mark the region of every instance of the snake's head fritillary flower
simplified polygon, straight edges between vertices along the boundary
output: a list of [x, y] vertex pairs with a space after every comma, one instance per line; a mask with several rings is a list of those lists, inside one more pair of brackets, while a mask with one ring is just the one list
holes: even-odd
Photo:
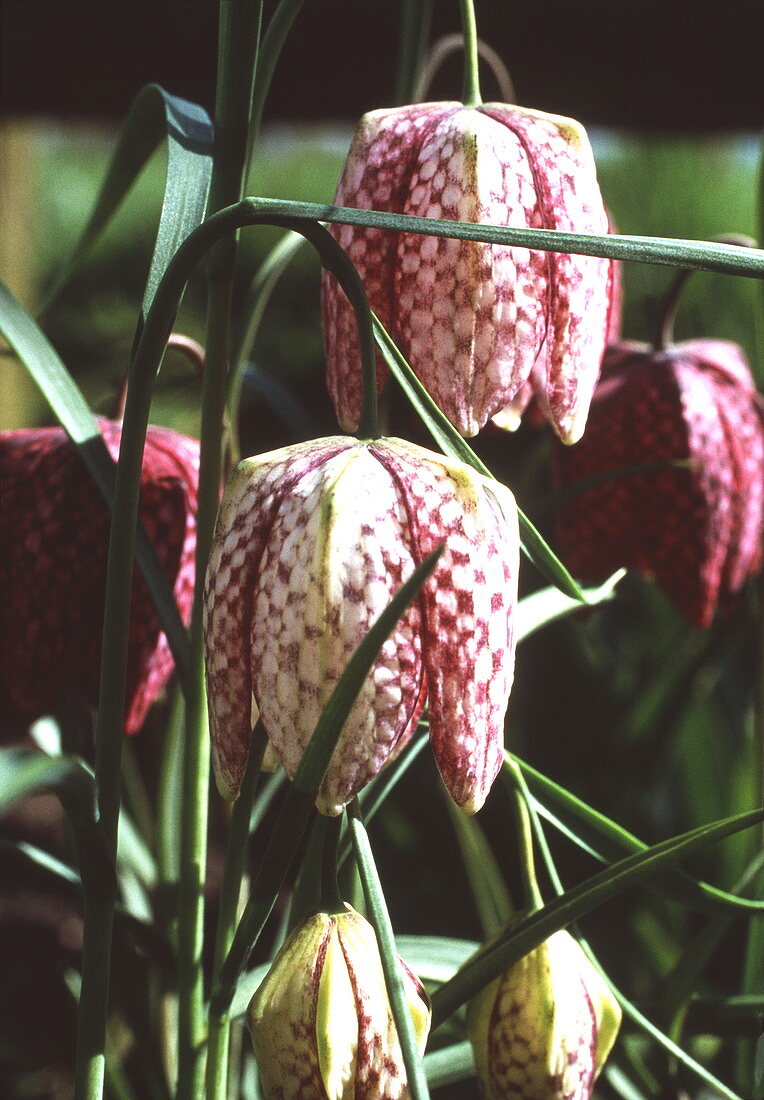
[[[409, 1096], [403, 1059], [387, 994], [377, 942], [372, 926], [348, 905], [344, 914], [319, 913], [306, 920], [285, 942], [249, 1006], [248, 1019], [264, 1095], [268, 1098], [299, 1096], [305, 1100], [353, 1100], [371, 1096], [380, 1100], [402, 1100]], [[415, 1033], [423, 1053], [430, 1025], [430, 1009], [421, 983], [401, 960], [402, 975]]]
[[[0, 623], [0, 678], [4, 716], [16, 726], [55, 710], [64, 692], [74, 687], [91, 706], [97, 705], [110, 519], [110, 511], [74, 445], [61, 428], [10, 431], [0, 435], [0, 472], [2, 483], [2, 592]], [[171, 430], [151, 426], [147, 433], [140, 492], [140, 517], [171, 584], [183, 623], [189, 624], [193, 596], [199, 449], [198, 442]], [[174, 661], [143, 578], [136, 571], [133, 582], [127, 679], [126, 733], [136, 733], [170, 675]], [[98, 427], [113, 459], [118, 457], [122, 429], [118, 423], [101, 420]]]
[[[513, 431], [517, 429], [524, 417], [535, 426], [541, 426], [546, 422], [555, 423], [546, 392], [546, 373], [543, 361], [534, 365], [528, 378], [516, 396], [503, 410], [491, 417], [491, 423], [502, 430]], [[609, 264], [607, 290], [608, 307], [604, 353], [609, 345], [617, 343], [621, 338], [623, 300], [622, 267], [620, 261], [610, 260]], [[608, 232], [617, 232], [611, 219], [608, 214]], [[569, 443], [576, 442], [572, 437], [563, 437], [563, 441]]]
[[697, 626], [708, 627], [719, 604], [725, 605], [760, 566], [764, 528], [764, 413], [745, 358], [739, 346], [724, 341], [705, 339], [679, 343], [659, 352], [642, 345], [626, 343], [610, 348], [605, 358], [602, 380], [593, 402], [586, 435], [576, 447], [555, 450], [557, 483], [563, 488], [583, 486], [558, 509], [557, 524], [560, 547], [569, 567], [583, 580], [603, 579], [621, 565], [652, 575], [676, 606]]
[[559, 931], [509, 968], [476, 997], [468, 1007], [467, 1026], [483, 1091], [488, 1100], [589, 1100], [595, 1081], [615, 1041], [622, 1013], [607, 984], [575, 940], [567, 931]]
[[479, 809], [501, 764], [504, 717], [514, 670], [513, 611], [516, 603], [519, 543], [516, 508], [511, 491], [468, 467], [396, 438], [363, 442], [341, 435], [285, 448], [241, 462], [232, 475], [221, 506], [207, 574], [205, 608], [207, 679], [213, 755], [219, 789], [225, 797], [237, 797], [249, 751], [252, 697], [270, 741], [290, 777], [295, 774], [310, 736], [349, 658], [399, 587], [439, 544], [445, 547], [434, 571], [381, 650], [346, 723], [319, 794], [318, 809], [336, 815], [412, 735], [427, 696], [432, 748], [445, 784], [454, 801], [469, 813]]
[[[361, 274], [371, 306], [392, 335], [431, 396], [460, 433], [470, 437], [521, 393], [534, 370], [556, 431], [569, 443], [581, 436], [603, 353], [608, 319], [610, 261], [602, 259], [339, 225], [331, 230]], [[609, 229], [588, 139], [581, 125], [570, 119], [493, 102], [472, 109], [455, 102], [438, 102], [374, 111], [360, 120], [335, 197], [336, 205], [469, 222], [603, 234]], [[323, 311], [329, 387], [341, 427], [354, 432], [358, 423], [362, 391], [352, 311], [334, 280], [325, 275]], [[385, 372], [380, 360], [377, 377], [381, 386]]]

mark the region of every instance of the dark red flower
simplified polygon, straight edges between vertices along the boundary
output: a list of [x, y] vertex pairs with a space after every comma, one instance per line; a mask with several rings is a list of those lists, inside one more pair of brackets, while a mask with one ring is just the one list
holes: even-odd
[[679, 344], [660, 351], [627, 342], [608, 349], [583, 440], [572, 448], [555, 447], [554, 467], [559, 488], [591, 485], [568, 499], [558, 508], [557, 527], [561, 552], [572, 571], [584, 581], [599, 581], [622, 565], [652, 575], [679, 609], [700, 627], [708, 627], [718, 603], [731, 597], [760, 566], [764, 525], [764, 414], [742, 349], [727, 341], [704, 339]]
[[[2, 553], [0, 557], [0, 702], [5, 719], [16, 726], [53, 711], [71, 685], [92, 705], [97, 704], [110, 516], [108, 508], [69, 437], [60, 427], [6, 432], [0, 435], [0, 475], [2, 482]], [[141, 486], [140, 516], [173, 589], [182, 619], [187, 625], [193, 598], [199, 443], [168, 429], [148, 427]], [[136, 571], [134, 575], [127, 678], [126, 733], [135, 733], [169, 677], [174, 662], [144, 581]], [[121, 436], [120, 424], [103, 420], [98, 424], [109, 452], [117, 459]]]

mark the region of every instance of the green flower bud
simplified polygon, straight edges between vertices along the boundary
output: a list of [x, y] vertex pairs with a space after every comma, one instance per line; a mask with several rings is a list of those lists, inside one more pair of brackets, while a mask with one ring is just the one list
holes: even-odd
[[594, 1083], [614, 1043], [622, 1014], [607, 984], [569, 933], [560, 930], [518, 961], [474, 998], [468, 1007], [467, 1025], [484, 1094], [491, 1100], [587, 1100], [591, 1096]]
[[[379, 951], [373, 927], [349, 905], [343, 914], [316, 913], [293, 932], [278, 953], [269, 972], [249, 1005], [248, 1018], [264, 1096], [274, 1100], [291, 1097], [303, 1100], [346, 1100], [372, 1096], [381, 1100], [402, 1100], [409, 1095], [401, 1050], [386, 990]], [[421, 1053], [424, 1049], [430, 1025], [430, 1009], [422, 984], [403, 962], [404, 985]]]

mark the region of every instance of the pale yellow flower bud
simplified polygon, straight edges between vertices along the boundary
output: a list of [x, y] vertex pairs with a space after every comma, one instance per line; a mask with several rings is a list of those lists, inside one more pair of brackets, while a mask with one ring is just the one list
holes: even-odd
[[484, 1094], [492, 1100], [589, 1100], [594, 1083], [614, 1043], [620, 1023], [621, 1011], [605, 981], [570, 934], [560, 930], [509, 968], [469, 1003], [467, 1025]]
[[[403, 1100], [409, 1096], [402, 1055], [387, 994], [377, 942], [372, 926], [349, 906], [340, 914], [318, 913], [303, 923], [286, 941], [249, 1006], [248, 1018], [264, 1096], [270, 1100], [355, 1100], [356, 1096], [373, 1096], [383, 1100]], [[426, 995], [416, 976], [402, 963], [407, 998], [420, 1049], [423, 1053], [430, 1025], [430, 1011]]]

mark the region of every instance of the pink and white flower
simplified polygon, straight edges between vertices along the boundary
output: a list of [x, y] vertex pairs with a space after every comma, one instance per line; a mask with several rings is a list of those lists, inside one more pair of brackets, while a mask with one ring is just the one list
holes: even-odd
[[205, 596], [206, 666], [214, 765], [220, 791], [225, 797], [236, 798], [249, 752], [253, 701], [286, 774], [293, 776], [324, 707], [351, 655], [404, 580], [441, 543], [445, 548], [433, 574], [387, 640], [359, 694], [329, 766], [317, 803], [323, 813], [335, 815], [411, 737], [427, 697], [432, 748], [445, 784], [454, 801], [469, 813], [480, 808], [501, 764], [504, 718], [514, 671], [513, 611], [516, 603], [519, 545], [516, 508], [511, 491], [468, 467], [398, 439], [362, 441], [339, 435], [285, 448], [241, 462], [232, 475], [222, 503], [208, 569]]
[[[580, 438], [603, 354], [610, 302], [610, 262], [603, 259], [339, 225], [331, 230], [361, 274], [371, 306], [396, 341], [431, 396], [462, 435], [471, 436], [522, 393], [531, 376], [558, 434], [568, 443]], [[574, 120], [493, 102], [472, 109], [455, 102], [438, 102], [370, 112], [359, 123], [335, 197], [336, 205], [470, 222], [604, 234], [609, 220], [599, 191], [593, 157], [584, 129]], [[362, 393], [353, 313], [335, 281], [325, 274], [323, 307], [329, 388], [341, 426], [350, 432], [357, 428]], [[386, 371], [380, 359], [377, 378], [381, 387]]]

